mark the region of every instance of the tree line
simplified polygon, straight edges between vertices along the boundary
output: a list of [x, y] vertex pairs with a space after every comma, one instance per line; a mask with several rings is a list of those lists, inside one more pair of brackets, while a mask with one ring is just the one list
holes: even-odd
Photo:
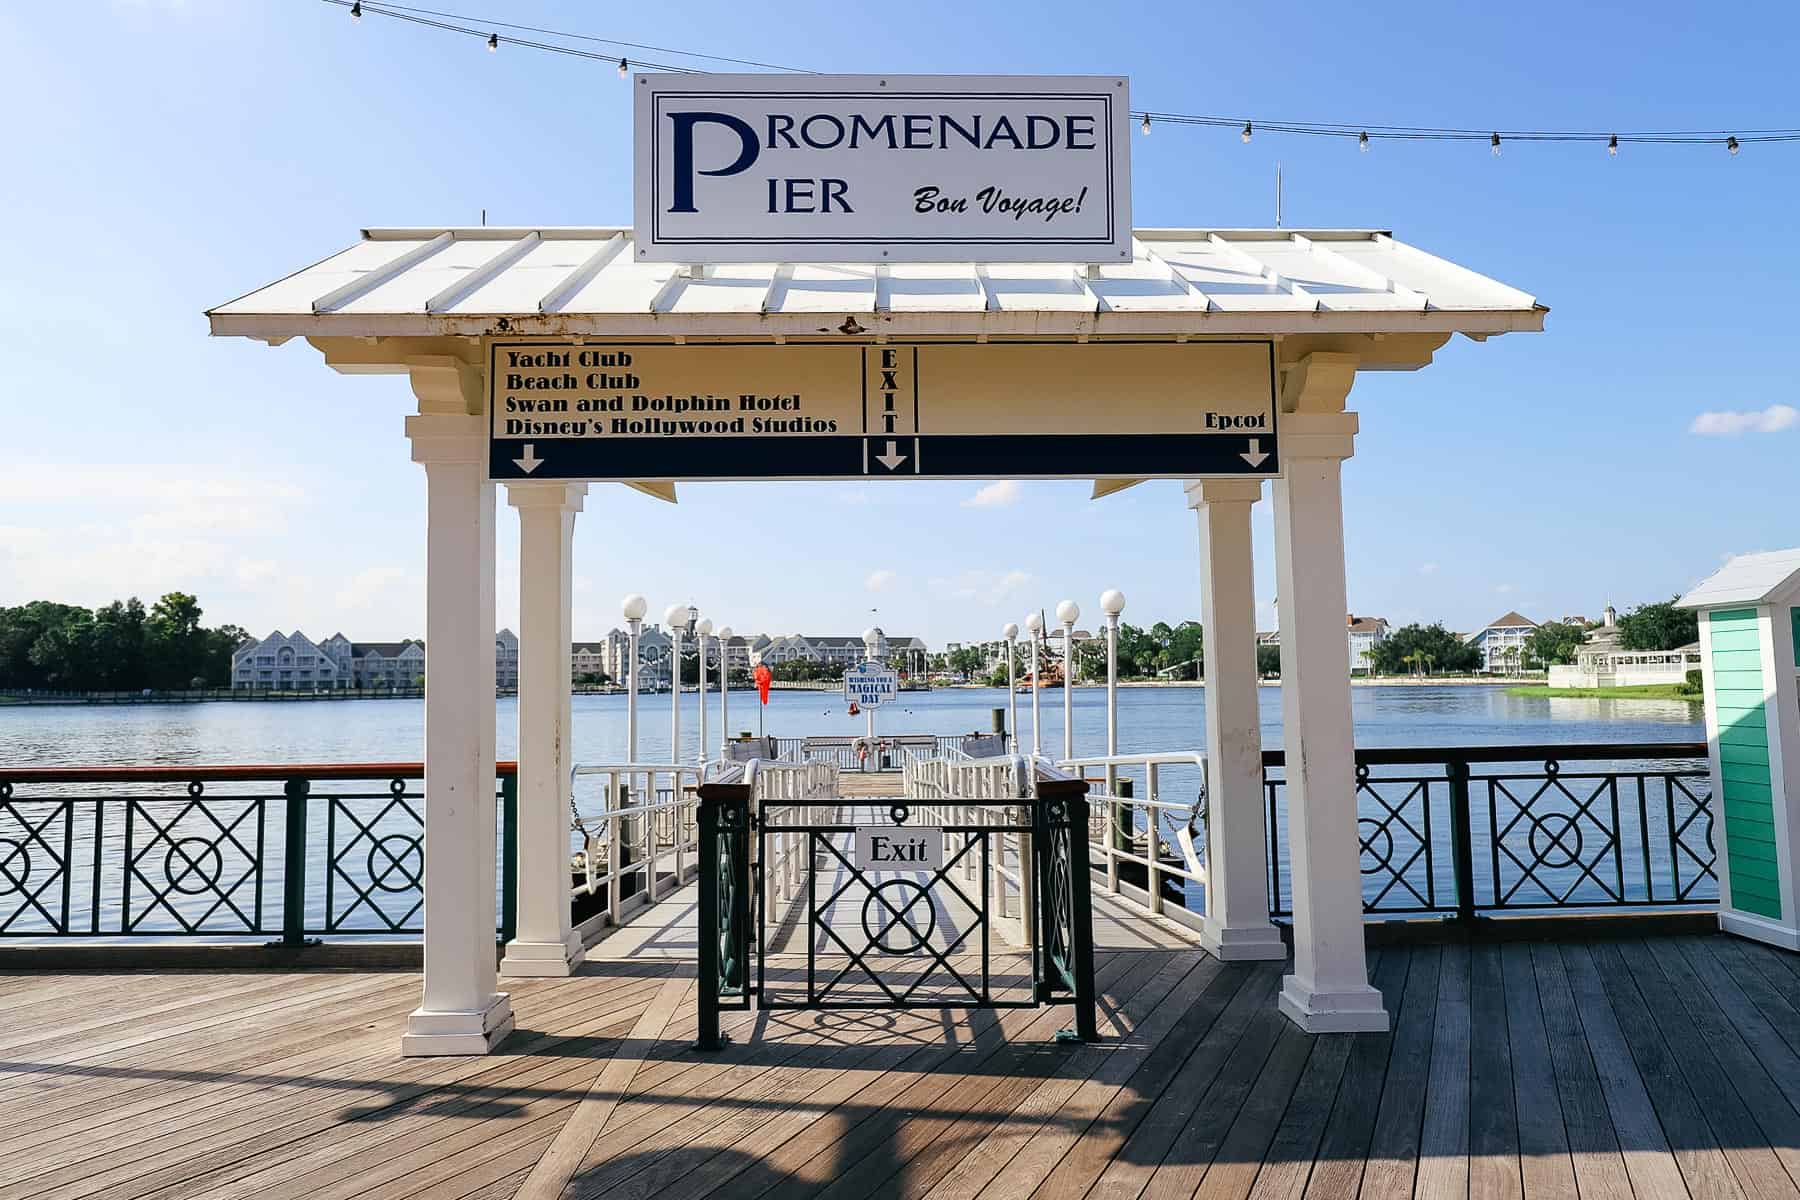
[[247, 634], [234, 624], [210, 628], [201, 625], [202, 609], [193, 595], [171, 591], [147, 609], [137, 597], [93, 609], [47, 601], [35, 601], [16, 607], [0, 607], [0, 688], [92, 691], [178, 690], [229, 686], [232, 653]]

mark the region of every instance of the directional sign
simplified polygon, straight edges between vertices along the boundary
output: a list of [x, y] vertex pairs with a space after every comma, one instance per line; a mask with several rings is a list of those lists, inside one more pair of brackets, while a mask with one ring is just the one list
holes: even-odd
[[846, 669], [844, 680], [844, 691], [847, 700], [862, 707], [875, 707], [895, 700], [898, 693], [899, 678], [896, 671], [865, 662]]
[[1277, 475], [1280, 468], [1272, 342], [1045, 343], [820, 345], [697, 345], [499, 341], [489, 344], [490, 478], [607, 481], [905, 478], [1180, 478]]

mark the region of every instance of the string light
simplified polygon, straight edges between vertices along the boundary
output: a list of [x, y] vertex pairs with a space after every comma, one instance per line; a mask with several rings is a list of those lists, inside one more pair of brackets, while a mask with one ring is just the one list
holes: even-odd
[[[1720, 130], [1666, 130], [1631, 133], [1566, 130], [1509, 130], [1504, 132], [1452, 127], [1383, 125], [1233, 118], [1203, 114], [1140, 110], [1140, 130], [1148, 135], [1151, 123], [1237, 129], [1246, 144], [1257, 130], [1290, 135], [1354, 139], [1365, 153], [1376, 139], [1419, 141], [1472, 141], [1486, 138], [1494, 155], [1500, 154], [1501, 139], [1530, 142], [1586, 142], [1605, 145], [1610, 156], [1625, 142], [1654, 145], [1723, 145], [1735, 157], [1746, 143], [1800, 142], [1800, 127], [1753, 129], [1741, 135]], [[629, 59], [565, 43], [579, 41], [766, 70], [810, 73], [801, 68], [488, 19], [381, 0], [321, 0], [347, 9], [356, 22], [366, 13], [480, 38], [495, 52], [500, 42], [496, 29], [505, 28], [562, 40], [542, 41], [510, 34], [505, 40], [512, 46], [563, 54], [615, 65], [624, 78], [634, 69], [690, 73], [702, 69], [682, 62]]]
[[1490, 148], [1491, 146], [1491, 155], [1496, 158], [1501, 156], [1501, 138], [1497, 131], [1491, 134]]

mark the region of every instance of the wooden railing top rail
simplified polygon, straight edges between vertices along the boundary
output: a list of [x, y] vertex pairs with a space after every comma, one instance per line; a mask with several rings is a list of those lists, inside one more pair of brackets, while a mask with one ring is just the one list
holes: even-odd
[[[1685, 759], [1705, 759], [1709, 753], [1706, 741], [1667, 742], [1524, 744], [1480, 746], [1396, 747], [1358, 747], [1355, 752], [1357, 764], [1388, 765], [1444, 762], [1452, 760], [1464, 762], [1540, 762], [1551, 758], [1560, 762], [1606, 760]], [[1285, 750], [1275, 749], [1262, 751], [1264, 768], [1285, 766]]]
[[[127, 783], [214, 781], [285, 781], [291, 779], [416, 779], [424, 776], [424, 765], [419, 762], [394, 762], [386, 763], [159, 765], [8, 767], [0, 764], [0, 780], [15, 783]], [[496, 763], [496, 773], [502, 777], [517, 774], [517, 761], [505, 760]]]

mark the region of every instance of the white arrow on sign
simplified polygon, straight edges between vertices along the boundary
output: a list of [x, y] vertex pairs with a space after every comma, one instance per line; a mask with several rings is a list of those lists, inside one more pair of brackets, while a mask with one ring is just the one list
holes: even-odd
[[897, 452], [897, 445], [894, 440], [888, 439], [885, 454], [877, 456], [877, 460], [886, 466], [890, 471], [897, 470], [902, 463], [906, 461], [908, 456]]
[[1249, 443], [1249, 451], [1239, 454], [1252, 468], [1259, 467], [1269, 456], [1267, 452], [1260, 451], [1260, 439], [1251, 439]]
[[519, 468], [528, 474], [534, 471], [544, 460], [536, 456], [534, 450], [534, 443], [525, 443], [523, 457], [513, 460]]

